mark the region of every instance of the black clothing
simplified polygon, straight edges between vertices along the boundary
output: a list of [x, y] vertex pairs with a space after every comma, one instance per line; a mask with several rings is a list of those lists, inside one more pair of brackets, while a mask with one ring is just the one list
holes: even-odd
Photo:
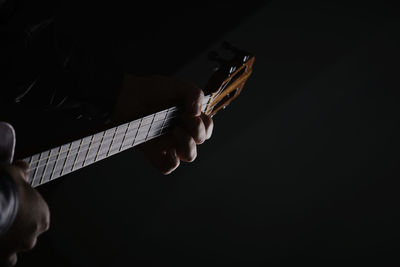
[[86, 27], [74, 25], [75, 17], [68, 14], [69, 10], [61, 5], [56, 7], [54, 3], [47, 1], [16, 1], [7, 1], [0, 15], [0, 68], [5, 71], [0, 76], [1, 99], [1, 105], [16, 105], [35, 110], [70, 110], [78, 117], [86, 116], [90, 110], [94, 116], [93, 109], [99, 109], [104, 112], [109, 111], [113, 104], [119, 88], [122, 76], [122, 70], [112, 57], [110, 48], [96, 37], [91, 36]]
[[[0, 9], [0, 121], [10, 122], [16, 130], [19, 140], [16, 145], [23, 143], [26, 136], [35, 134], [37, 128], [43, 130], [38, 135], [48, 132], [52, 135], [58, 135], [44, 129], [49, 124], [60, 132], [65, 131], [70, 125], [71, 120], [90, 121], [96, 120], [106, 122], [111, 112], [122, 81], [123, 70], [114, 60], [108, 43], [100, 40], [98, 35], [91, 34], [89, 27], [85, 26], [83, 21], [70, 14], [67, 2], [42, 0], [38, 1], [23, 0], [5, 1]], [[8, 229], [15, 216], [18, 201], [15, 186], [10, 178], [5, 174], [0, 175], [0, 234]], [[42, 139], [49, 139], [45, 135]]]

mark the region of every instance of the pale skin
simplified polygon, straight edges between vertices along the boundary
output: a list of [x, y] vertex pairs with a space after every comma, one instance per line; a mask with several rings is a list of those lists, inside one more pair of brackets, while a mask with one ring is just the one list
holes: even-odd
[[50, 214], [49, 209], [45, 201], [40, 194], [27, 183], [28, 175], [28, 164], [22, 161], [18, 161], [11, 165], [2, 166], [10, 175], [16, 184], [18, 193], [19, 205], [17, 214], [13, 224], [0, 241], [0, 266], [12, 266], [16, 264], [18, 253], [32, 249], [36, 244], [38, 236], [49, 229], [50, 223]]
[[169, 174], [175, 170], [180, 164], [180, 162], [193, 162], [197, 156], [197, 145], [199, 145], [211, 137], [213, 129], [213, 121], [211, 117], [201, 112], [201, 106], [203, 101], [204, 95], [203, 91], [194, 85], [172, 77], [160, 76], [152, 76], [140, 77], [127, 75], [124, 80], [124, 84], [116, 106], [115, 121], [121, 121], [130, 120], [168, 108], [182, 102], [184, 107], [184, 111], [180, 118], [182, 122], [169, 133], [156, 139], [141, 145], [140, 148], [153, 165], [164, 174]]
[[[140, 145], [139, 148], [149, 160], [161, 173], [166, 175], [171, 174], [183, 162], [193, 162], [197, 156], [197, 147], [211, 137], [213, 129], [213, 121], [211, 117], [204, 114], [201, 110], [204, 94], [202, 90], [193, 85], [173, 77], [159, 76], [153, 76], [139, 77], [126, 74], [113, 117], [114, 121], [119, 122], [130, 120], [165, 109], [178, 104], [183, 104], [184, 110], [180, 118], [180, 123], [170, 132], [160, 137]], [[39, 236], [50, 228], [50, 214], [48, 206], [40, 194], [27, 183], [28, 173], [28, 164], [19, 160], [11, 165], [2, 165], [14, 179], [17, 187], [19, 202], [19, 208], [16, 219], [8, 232], [0, 239], [0, 266], [12, 266], [16, 264], [18, 253], [32, 249], [35, 245]]]

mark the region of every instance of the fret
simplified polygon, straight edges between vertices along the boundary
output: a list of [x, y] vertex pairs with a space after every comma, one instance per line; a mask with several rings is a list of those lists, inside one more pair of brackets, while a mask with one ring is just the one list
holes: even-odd
[[167, 120], [167, 121], [164, 125], [162, 129], [158, 135], [160, 135], [158, 136], [162, 135], [168, 131], [172, 125], [171, 122], [173, 120], [169, 119], [171, 120]]
[[40, 184], [46, 183], [46, 182], [50, 180], [52, 174], [54, 169], [57, 157], [61, 148], [62, 147], [57, 147], [50, 150], [50, 154], [46, 163], [46, 166], [41, 179]]
[[66, 162], [70, 147], [72, 143], [68, 143], [66, 144], [61, 146], [59, 154], [55, 164], [54, 171], [51, 177], [51, 179], [54, 179], [60, 177], [62, 174], [63, 168]]
[[142, 119], [139, 126], [135, 136], [132, 142], [132, 143], [131, 147], [139, 143], [138, 142], [142, 141], [147, 136], [148, 130], [149, 130], [151, 126], [151, 122], [153, 121], [154, 117], [154, 115], [150, 115], [143, 118]]
[[84, 139], [81, 139], [78, 146], [78, 149], [75, 154], [75, 150], [74, 148], [74, 152], [70, 154], [74, 155], [73, 156], [74, 160], [72, 163], [71, 170], [71, 172], [75, 170], [74, 167], [76, 163], [76, 161], [78, 158], [79, 152], [81, 149], [82, 144], [83, 140]]
[[152, 117], [152, 119], [148, 130], [146, 135], [145, 140], [146, 141], [149, 135], [149, 133], [150, 133], [153, 126], [155, 119], [156, 115], [155, 113]]
[[180, 111], [179, 109], [173, 109], [168, 113], [167, 118], [167, 119], [171, 119], [177, 117], [179, 115]]
[[121, 147], [121, 150], [124, 150], [129, 148], [132, 147], [132, 144], [135, 137], [141, 124], [142, 119], [138, 119], [140, 120], [136, 120], [130, 123], [126, 136]]
[[119, 152], [123, 142], [123, 140], [125, 137], [126, 132], [128, 128], [128, 123], [122, 125], [117, 127], [116, 133], [113, 138], [113, 141], [111, 145], [109, 150], [108, 155], [113, 155]]
[[121, 131], [120, 126], [117, 126], [112, 138], [111, 143], [108, 150], [106, 154], [106, 158], [107, 157], [114, 154], [116, 154], [112, 152], [116, 151], [119, 146], [120, 146], [119, 142], [119, 140], [120, 142], [122, 137], [121, 132], [124, 132], [124, 130]]
[[155, 115], [153, 114], [151, 115], [149, 115], [143, 118], [141, 124], [141, 128], [142, 126], [144, 127], [149, 126], [149, 128], [153, 120]]
[[76, 151], [78, 150], [81, 140], [77, 140], [72, 142], [67, 154], [65, 163], [64, 164], [61, 174], [62, 175], [64, 175], [69, 173], [72, 171], [72, 167], [75, 161], [77, 155]]
[[[140, 126], [134, 139], [132, 143], [132, 146], [134, 146], [144, 142], [148, 132], [151, 126], [151, 124], [147, 123], [148, 124], [142, 123], [144, 124]], [[147, 122], [152, 118], [146, 118]]]
[[147, 135], [145, 140], [149, 140], [152, 139], [157, 136], [162, 132], [162, 129], [164, 125], [165, 121], [163, 120], [159, 121], [157, 121], [152, 124], [150, 129], [149, 130], [148, 135]]
[[96, 161], [100, 160], [105, 158], [108, 150], [110, 147], [112, 140], [110, 139], [114, 134], [116, 130], [116, 128], [115, 127], [105, 131], [105, 134], [103, 138], [95, 160]]
[[88, 156], [89, 154], [89, 152], [91, 148], [92, 142], [93, 144], [94, 135], [91, 135], [90, 137], [90, 141], [89, 141], [85, 156], [82, 163], [82, 167], [89, 165], [87, 163]]
[[84, 138], [83, 138], [81, 143], [79, 152], [78, 153], [76, 161], [74, 165], [73, 170], [75, 170], [79, 169], [84, 166], [84, 163], [89, 151], [89, 147], [91, 143], [93, 136], [88, 136]]
[[156, 113], [154, 119], [155, 122], [162, 120], [164, 120], [166, 117], [168, 113], [169, 109], [167, 109]]
[[127, 127], [123, 136], [121, 144], [119, 148], [119, 151], [121, 151], [123, 147], [123, 145], [125, 141], [129, 127], [130, 127], [131, 122], [127, 124]]
[[171, 109], [167, 109], [167, 110], [163, 119], [161, 127], [159, 134], [161, 134], [163, 130], [166, 120], [168, 116], [168, 114], [170, 110]]
[[40, 181], [42, 176], [45, 169], [46, 164], [45, 163], [47, 162], [50, 151], [48, 150], [41, 153], [39, 158], [37, 167], [36, 167], [34, 176], [33, 177], [32, 186], [34, 187], [40, 184]]
[[[75, 159], [72, 165], [71, 171], [74, 171], [80, 168], [82, 164], [79, 161], [79, 157], [81, 153], [82, 155], [83, 147], [83, 143], [85, 147], [86, 146], [88, 141], [87, 142], [87, 137], [86, 137], [82, 139], [81, 140], [79, 144], [78, 149], [76, 153]], [[85, 144], [84, 142], [85, 140]]]
[[89, 148], [87, 156], [83, 165], [86, 166], [90, 164], [95, 162], [95, 158], [99, 149], [104, 136], [105, 132], [101, 132], [94, 135], [89, 146]]
[[38, 164], [39, 156], [40, 158], [40, 153], [38, 154], [36, 154], [31, 157], [30, 162], [29, 171], [30, 169], [28, 181], [31, 185], [32, 184], [33, 178], [36, 172], [36, 168]]
[[50, 180], [57, 178], [60, 176], [61, 176], [61, 172], [62, 166], [63, 166], [66, 159], [62, 155], [67, 153], [70, 144], [64, 144], [66, 145], [62, 145], [59, 150], [57, 156], [55, 160], [55, 164], [49, 179]]

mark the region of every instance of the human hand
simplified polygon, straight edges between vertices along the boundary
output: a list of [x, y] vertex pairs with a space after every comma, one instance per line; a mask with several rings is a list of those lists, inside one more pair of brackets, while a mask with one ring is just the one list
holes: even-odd
[[16, 217], [11, 227], [0, 240], [0, 266], [12, 266], [16, 264], [17, 260], [17, 253], [28, 250], [31, 250], [36, 244], [38, 236], [49, 229], [50, 221], [50, 214], [48, 206], [40, 194], [27, 183], [29, 166], [26, 162], [18, 161], [11, 165], [2, 166], [10, 175], [14, 181], [17, 187], [19, 205]]
[[154, 166], [164, 174], [169, 174], [179, 166], [181, 161], [188, 162], [194, 161], [197, 155], [197, 145], [201, 144], [206, 140], [210, 138], [213, 130], [213, 122], [212, 118], [201, 112], [201, 106], [203, 101], [204, 93], [197, 87], [176, 78], [163, 76], [153, 76], [139, 77], [127, 75], [124, 81], [122, 90], [117, 103], [114, 119], [118, 121], [124, 121], [157, 112], [178, 104], [183, 104], [184, 110], [180, 117], [180, 123], [176, 126], [171, 131], [164, 135], [140, 145], [139, 147]]

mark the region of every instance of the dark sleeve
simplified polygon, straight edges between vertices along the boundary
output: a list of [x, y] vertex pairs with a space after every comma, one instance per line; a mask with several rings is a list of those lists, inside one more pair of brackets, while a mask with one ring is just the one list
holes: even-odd
[[1, 90], [0, 106], [13, 106], [36, 112], [56, 113], [71, 120], [78, 118], [82, 120], [95, 120], [107, 122], [112, 112], [121, 87], [123, 76], [123, 69], [113, 42], [97, 23], [104, 20], [99, 18], [92, 23], [86, 18], [92, 13], [70, 9], [65, 9], [53, 4], [49, 0], [31, 1], [26, 0], [18, 2], [12, 14], [21, 18], [17, 23], [0, 13], [0, 68], [5, 70], [0, 75], [0, 88], [6, 88]]
[[8, 173], [0, 169], [0, 237], [4, 235], [13, 223], [17, 213], [18, 207], [18, 198], [16, 185]]

